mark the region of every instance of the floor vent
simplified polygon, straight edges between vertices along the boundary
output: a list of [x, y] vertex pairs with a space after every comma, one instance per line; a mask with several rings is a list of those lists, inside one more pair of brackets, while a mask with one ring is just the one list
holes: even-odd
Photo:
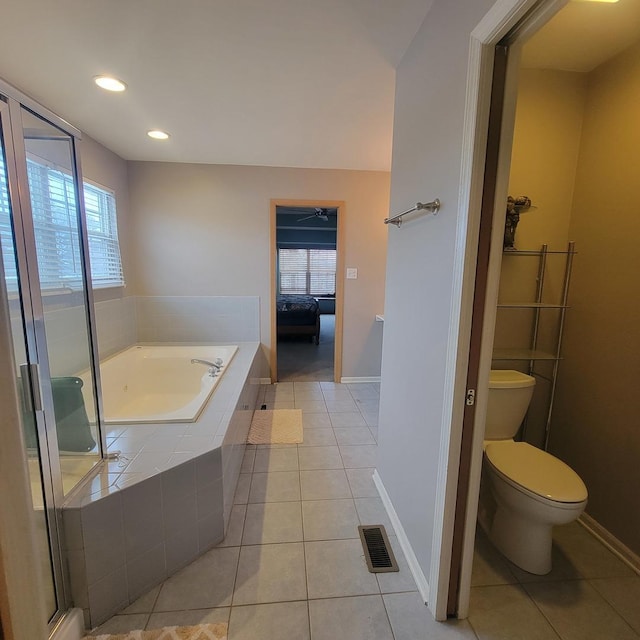
[[358, 530], [365, 553], [365, 558], [370, 572], [376, 573], [389, 572], [395, 572], [399, 571], [398, 565], [390, 545], [384, 526], [380, 525], [369, 525], [365, 526], [358, 526]]

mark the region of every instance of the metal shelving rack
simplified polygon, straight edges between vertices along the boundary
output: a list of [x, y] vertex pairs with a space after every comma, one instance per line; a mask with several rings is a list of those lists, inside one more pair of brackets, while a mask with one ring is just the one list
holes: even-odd
[[[498, 304], [498, 308], [507, 309], [534, 309], [534, 316], [532, 332], [529, 347], [516, 349], [494, 349], [493, 360], [510, 361], [527, 361], [529, 374], [546, 380], [550, 385], [549, 401], [546, 416], [544, 449], [547, 451], [559, 364], [562, 358], [561, 353], [566, 311], [568, 307], [568, 295], [574, 254], [576, 254], [574, 242], [569, 242], [566, 251], [549, 251], [548, 246], [544, 243], [539, 251], [522, 251], [514, 250], [504, 251], [503, 256], [518, 257], [537, 257], [539, 261], [536, 283], [536, 292], [534, 301], [522, 303], [504, 303]], [[555, 304], [542, 303], [547, 262], [547, 257], [552, 254], [566, 255], [563, 283], [559, 303]], [[548, 352], [538, 349], [540, 320], [542, 312], [549, 309], [559, 310], [558, 332], [554, 351]], [[552, 362], [552, 371], [550, 377], [544, 376], [535, 370], [535, 364], [540, 361]]]

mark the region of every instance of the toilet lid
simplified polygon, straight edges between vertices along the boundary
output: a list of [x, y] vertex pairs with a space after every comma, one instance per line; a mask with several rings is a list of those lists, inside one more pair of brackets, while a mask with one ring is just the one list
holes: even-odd
[[485, 448], [485, 453], [490, 464], [503, 475], [525, 489], [553, 501], [570, 503], [583, 501], [587, 499], [588, 495], [586, 487], [580, 477], [566, 464], [552, 455], [524, 442], [507, 441], [491, 443]]

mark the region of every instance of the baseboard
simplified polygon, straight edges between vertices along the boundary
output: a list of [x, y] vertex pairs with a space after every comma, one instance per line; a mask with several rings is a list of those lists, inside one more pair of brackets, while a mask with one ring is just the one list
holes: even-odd
[[340, 382], [344, 384], [351, 383], [378, 383], [382, 380], [380, 376], [373, 376], [369, 377], [341, 377]]
[[79, 640], [85, 636], [83, 609], [75, 608], [66, 612], [54, 629], [50, 636], [50, 640]]
[[417, 586], [420, 594], [425, 604], [429, 602], [429, 584], [419, 564], [412, 547], [380, 477], [376, 469], [373, 474], [373, 479], [387, 513], [391, 521], [393, 528], [406, 559]]
[[258, 378], [258, 384], [265, 385], [271, 385], [272, 383], [271, 378], [269, 377], [261, 377], [263, 378]]
[[585, 529], [595, 537], [605, 546], [636, 573], [640, 575], [640, 557], [636, 554], [588, 514], [584, 513], [578, 519], [578, 523], [582, 525]]

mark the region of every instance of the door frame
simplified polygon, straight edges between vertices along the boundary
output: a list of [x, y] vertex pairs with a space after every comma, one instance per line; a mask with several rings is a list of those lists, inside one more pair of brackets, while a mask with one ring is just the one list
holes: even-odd
[[[498, 0], [471, 33], [466, 97], [461, 178], [461, 213], [469, 217], [458, 226], [457, 246], [465, 248], [456, 257], [457, 267], [462, 270], [461, 287], [460, 328], [457, 351], [454, 356], [456, 373], [451, 434], [457, 445], [441, 456], [441, 465], [450, 469], [436, 505], [436, 516], [441, 515], [443, 524], [441, 539], [436, 541], [436, 561], [431, 573], [431, 583], [436, 587], [430, 607], [436, 619], [444, 620], [453, 608], [458, 619], [468, 616], [487, 400], [502, 252], [503, 236], [507, 195], [514, 127], [520, 50], [524, 43], [562, 8], [569, 0]], [[485, 187], [484, 177], [487, 154], [489, 111], [492, 96], [493, 70], [496, 45], [503, 43], [510, 47], [505, 79], [504, 98], [499, 150], [494, 182], [494, 209], [482, 211], [482, 198]], [[489, 216], [492, 230], [489, 261], [483, 265], [478, 262], [479, 231], [483, 216]], [[483, 313], [473, 316], [475, 283], [479, 274], [487, 279]], [[467, 378], [477, 380], [476, 401], [471, 415], [464, 419]], [[473, 328], [481, 333], [480, 357], [470, 354], [470, 339]], [[454, 555], [453, 540], [456, 523], [462, 532], [462, 540]], [[457, 579], [457, 602], [449, 603], [450, 582]], [[470, 450], [467, 460], [462, 460], [461, 441], [469, 440]], [[456, 503], [463, 503], [464, 508], [456, 515]], [[457, 576], [451, 574], [454, 567], [459, 567]]]
[[343, 315], [344, 291], [343, 277], [345, 260], [345, 244], [344, 240], [346, 208], [345, 202], [336, 200], [271, 199], [270, 204], [270, 270], [271, 274], [270, 291], [270, 367], [272, 384], [277, 382], [277, 318], [275, 301], [277, 293], [277, 258], [276, 229], [276, 207], [280, 206], [293, 207], [306, 207], [337, 208], [336, 256], [336, 287], [335, 320], [334, 373], [334, 382], [340, 383], [342, 375]]

